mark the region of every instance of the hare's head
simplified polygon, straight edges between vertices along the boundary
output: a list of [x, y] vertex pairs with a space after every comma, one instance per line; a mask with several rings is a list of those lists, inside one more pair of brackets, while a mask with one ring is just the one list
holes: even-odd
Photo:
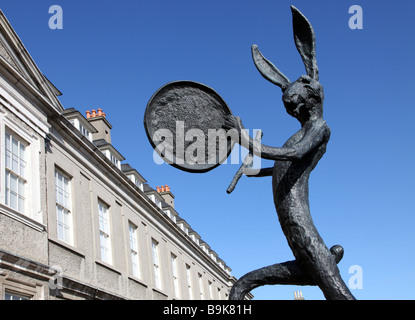
[[301, 122], [303, 122], [310, 118], [311, 114], [322, 115], [322, 108], [324, 97], [323, 88], [319, 81], [319, 73], [316, 60], [315, 41], [315, 35], [312, 26], [302, 13], [292, 5], [291, 7], [293, 18], [293, 27], [295, 44], [300, 54], [305, 66], [307, 74], [302, 76], [292, 83], [277, 67], [264, 57], [256, 45], [252, 45], [252, 54], [255, 65], [263, 77], [281, 88], [283, 92], [283, 101], [287, 111], [290, 115], [296, 118]]

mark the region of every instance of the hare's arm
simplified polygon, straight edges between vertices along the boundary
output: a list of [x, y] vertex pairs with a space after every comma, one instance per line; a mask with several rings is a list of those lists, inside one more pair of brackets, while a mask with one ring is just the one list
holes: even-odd
[[261, 168], [260, 170], [254, 169], [246, 169], [244, 170], [244, 174], [248, 177], [263, 177], [272, 176], [273, 174], [273, 167], [268, 167], [270, 168]]
[[295, 161], [300, 159], [322, 142], [324, 138], [324, 133], [325, 129], [321, 126], [312, 126], [306, 130], [304, 135], [301, 140], [294, 144], [290, 147], [271, 147], [255, 141], [243, 130], [241, 133], [241, 143], [244, 147], [248, 147], [255, 155], [260, 157], [264, 159], [272, 160], [287, 161]]

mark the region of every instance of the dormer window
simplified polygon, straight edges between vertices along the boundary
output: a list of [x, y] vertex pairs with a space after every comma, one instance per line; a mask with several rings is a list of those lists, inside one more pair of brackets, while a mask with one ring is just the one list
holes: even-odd
[[161, 209], [162, 209], [162, 204], [160, 200], [153, 194], [152, 194], [149, 196], [152, 201]]
[[118, 158], [117, 160], [117, 156], [116, 158], [113, 153], [109, 152], [110, 154], [109, 159], [110, 157], [111, 162], [115, 164], [119, 169], [120, 167], [120, 162]]
[[105, 155], [117, 168], [121, 169], [120, 160], [110, 149], [105, 149], [107, 150], [102, 150], [102, 151]]
[[140, 190], [144, 191], [143, 183], [138, 180], [134, 174], [130, 174], [129, 176], [128, 174], [128, 177], [136, 186], [140, 188]]
[[92, 141], [92, 135], [90, 131], [77, 119], [76, 118], [71, 120], [70, 121], [70, 122], [77, 130], [81, 132], [83, 136], [84, 136], [90, 141]]
[[209, 252], [208, 248], [204, 245], [202, 245], [202, 248], [204, 252], [208, 254]]
[[169, 210], [163, 210], [163, 211], [169, 218], [175, 222], [176, 222], [176, 218], [174, 214]]
[[157, 206], [161, 208], [161, 201], [157, 198], [155, 196], [155, 201], [154, 201]]
[[81, 113], [73, 108], [69, 108], [69, 109], [64, 110], [63, 114], [74, 127], [84, 136], [90, 141], [92, 142], [92, 133], [96, 133], [97, 131], [85, 118]]
[[184, 223], [180, 223], [179, 225], [182, 230], [187, 234], [188, 234], [188, 229], [185, 225]]
[[144, 184], [146, 181], [137, 171], [128, 164], [126, 163], [122, 164], [121, 165], [121, 169], [124, 173], [140, 190], [144, 192]]
[[121, 161], [125, 160], [125, 158], [109, 143], [103, 139], [98, 139], [100, 140], [94, 140], [93, 142], [98, 149], [119, 169], [121, 170]]
[[191, 237], [192, 240], [197, 244], [199, 244], [199, 239], [195, 236], [197, 235], [192, 234]]
[[139, 180], [135, 179], [134, 184], [135, 182], [135, 185], [139, 187], [142, 192], [144, 190], [143, 186], [143, 182], [142, 184]]
[[92, 135], [89, 130], [85, 128], [82, 124], [79, 124], [79, 131], [86, 137], [91, 141], [92, 139]]
[[82, 124], [79, 120], [79, 119], [76, 119], [76, 118], [69, 121], [77, 130], [90, 141], [92, 141], [92, 135], [87, 128], [83, 125]]

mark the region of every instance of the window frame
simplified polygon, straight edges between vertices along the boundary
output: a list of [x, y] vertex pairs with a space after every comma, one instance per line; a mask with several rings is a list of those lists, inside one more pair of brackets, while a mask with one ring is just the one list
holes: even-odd
[[[37, 118], [25, 113], [27, 106], [15, 99], [5, 91], [1, 90], [3, 95], [0, 98], [0, 153], [1, 157], [0, 162], [0, 209], [1, 213], [34, 229], [41, 232], [46, 229], [47, 216], [43, 206], [42, 197], [42, 187], [41, 182], [44, 177], [44, 172], [38, 168], [43, 168], [44, 152], [44, 140], [49, 130], [46, 119]], [[5, 159], [6, 159], [5, 140], [6, 132], [20, 138], [22, 142], [26, 143], [25, 157], [26, 165], [26, 176], [24, 213], [16, 210], [6, 204], [6, 193], [5, 189], [6, 183], [6, 179], [5, 174], [6, 170]], [[39, 120], [34, 127], [30, 119]], [[14, 109], [24, 111], [15, 113]]]
[[162, 277], [160, 260], [159, 243], [158, 241], [152, 238], [151, 240], [152, 252], [153, 271], [154, 275], [154, 283], [156, 288], [162, 290], [163, 288]]
[[[99, 233], [100, 255], [100, 260], [112, 266], [113, 262], [113, 258], [111, 236], [110, 206], [101, 200], [98, 200], [98, 225]], [[101, 211], [101, 208], [106, 209]]]
[[128, 225], [129, 229], [129, 238], [130, 248], [131, 268], [131, 272], [133, 276], [139, 279], [143, 278], [142, 277], [141, 269], [140, 256], [139, 246], [138, 235], [138, 228], [136, 225], [129, 221]]
[[[74, 230], [74, 216], [72, 208], [73, 208], [72, 185], [72, 177], [59, 168], [55, 166], [55, 197], [56, 219], [56, 228], [57, 226], [56, 234], [57, 238], [62, 241], [73, 246], [74, 246], [75, 237]], [[60, 188], [58, 185], [58, 174], [63, 178], [63, 183], [65, 188], [65, 180], [67, 180], [67, 189], [62, 189], [62, 192], [68, 194], [68, 199], [65, 201], [68, 203], [59, 203], [58, 198], [58, 188]], [[60, 225], [62, 223], [64, 231], [68, 229], [69, 239], [60, 237]], [[64, 217], [68, 218], [68, 221], [60, 221], [59, 215], [58, 208], [62, 209]], [[62, 196], [65, 197], [65, 195]]]
[[191, 266], [187, 264], [185, 265], [186, 271], [186, 278], [187, 286], [188, 290], [189, 300], [192, 300], [193, 298], [193, 284], [191, 274]]
[[198, 273], [198, 280], [200, 295], [200, 300], [204, 300], [205, 299], [204, 288], [203, 281], [203, 277], [201, 273]]
[[176, 255], [172, 253], [171, 253], [170, 257], [171, 267], [172, 276], [173, 286], [173, 292], [175, 297], [179, 298], [181, 297], [180, 286], [179, 276], [178, 269], [178, 260]]
[[[4, 300], [33, 300], [33, 295], [23, 294], [19, 292], [16, 292], [11, 290], [5, 289], [4, 294]], [[9, 295], [12, 297], [14, 296], [16, 297], [20, 297], [20, 299], [6, 299], [6, 296]]]
[[[4, 134], [4, 201], [5, 205], [23, 215], [30, 216], [30, 214], [27, 209], [28, 205], [28, 189], [30, 177], [29, 164], [30, 143], [28, 142], [18, 134], [6, 127]], [[14, 141], [17, 141], [17, 147], [18, 155], [14, 155]], [[17, 156], [17, 173], [14, 167], [14, 156]], [[15, 177], [15, 186], [17, 190], [12, 189], [12, 177]], [[15, 205], [12, 202], [12, 194], [16, 196]], [[23, 157], [21, 154], [23, 146]], [[22, 171], [22, 161], [24, 170]], [[23, 190], [19, 190], [22, 188], [23, 186]]]
[[209, 280], [208, 281], [208, 287], [209, 299], [212, 300], [213, 300], [213, 282]]
[[0, 300], [5, 300], [7, 292], [10, 294], [14, 294], [22, 297], [26, 297], [28, 301], [29, 300], [36, 300], [40, 297], [43, 297], [40, 291], [40, 287], [37, 285], [31, 284], [15, 279], [4, 278], [0, 278]]

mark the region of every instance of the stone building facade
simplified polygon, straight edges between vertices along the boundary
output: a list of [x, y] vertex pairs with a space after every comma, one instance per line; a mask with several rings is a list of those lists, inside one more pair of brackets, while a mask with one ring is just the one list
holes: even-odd
[[85, 116], [73, 108], [64, 108], [58, 100], [59, 92], [40, 71], [2, 12], [0, 12], [0, 299], [227, 299], [230, 288], [236, 280], [231, 274], [231, 269], [178, 213], [174, 206], [174, 195], [168, 186], [151, 187], [139, 172], [128, 164], [120, 152], [111, 143], [111, 125], [102, 109], [88, 111]]

